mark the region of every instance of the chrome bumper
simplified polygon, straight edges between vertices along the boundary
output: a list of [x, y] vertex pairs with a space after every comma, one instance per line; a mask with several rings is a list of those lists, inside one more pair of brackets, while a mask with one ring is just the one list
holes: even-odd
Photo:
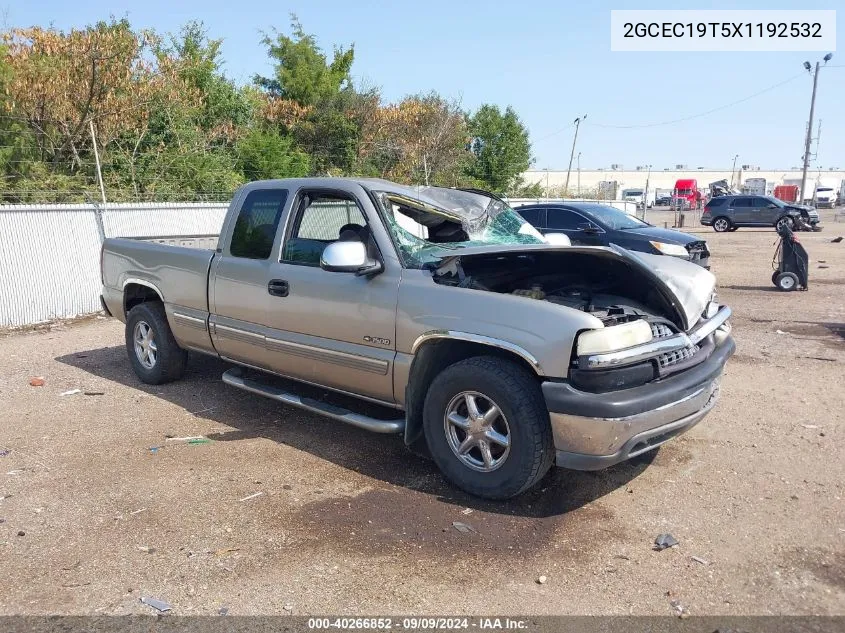
[[653, 449], [668, 440], [686, 431], [702, 419], [715, 405], [719, 392], [719, 379], [715, 379], [707, 386], [682, 399], [654, 410], [620, 418], [605, 418], [585, 417], [559, 413], [550, 413], [554, 443], [557, 453], [557, 465], [580, 470], [596, 470], [612, 465]]

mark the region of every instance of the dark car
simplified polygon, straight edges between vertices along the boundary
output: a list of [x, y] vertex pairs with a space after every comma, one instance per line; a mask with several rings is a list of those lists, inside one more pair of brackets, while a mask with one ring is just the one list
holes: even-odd
[[567, 235], [573, 245], [585, 245], [606, 246], [614, 244], [630, 250], [679, 257], [709, 268], [709, 252], [706, 242], [683, 232], [655, 227], [613, 207], [596, 203], [549, 203], [520, 206], [515, 209], [523, 218], [544, 234], [561, 233]]
[[672, 196], [664, 195], [657, 198], [654, 203], [654, 206], [671, 206], [672, 202]]
[[712, 198], [705, 206], [700, 221], [702, 225], [713, 227], [716, 232], [734, 231], [741, 227], [774, 227], [787, 226], [792, 230], [800, 230], [806, 225], [814, 228], [819, 222], [818, 212], [814, 209], [798, 205], [792, 205], [772, 197], [759, 195], [726, 195]]

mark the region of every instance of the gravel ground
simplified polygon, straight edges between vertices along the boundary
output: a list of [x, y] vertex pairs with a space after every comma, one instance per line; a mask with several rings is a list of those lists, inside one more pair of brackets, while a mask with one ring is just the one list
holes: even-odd
[[[553, 470], [538, 489], [508, 503], [490, 503], [467, 497], [446, 485], [432, 463], [407, 452], [399, 438], [374, 435], [234, 390], [218, 380], [225, 364], [193, 355], [185, 380], [156, 388], [140, 384], [132, 374], [124, 352], [122, 324], [102, 318], [0, 336], [0, 564], [0, 614], [151, 614], [138, 598], [148, 595], [168, 601], [176, 614], [215, 614], [224, 606], [233, 614], [672, 614], [677, 600], [692, 614], [845, 614], [845, 371], [845, 243], [830, 242], [845, 226], [829, 222], [823, 234], [800, 234], [812, 257], [810, 292], [780, 293], [770, 283], [775, 233], [756, 229], [721, 235], [697, 229], [710, 243], [722, 301], [732, 306], [738, 351], [724, 373], [721, 402], [705, 421], [646, 460], [595, 473]], [[658, 553], [650, 549], [656, 535], [671, 532], [681, 545]], [[167, 437], [205, 436], [213, 442], [190, 445]], [[452, 526], [456, 520], [472, 526], [477, 533], [461, 533]], [[35, 376], [44, 376], [44, 386], [29, 386]], [[649, 217], [662, 226], [661, 211]]]

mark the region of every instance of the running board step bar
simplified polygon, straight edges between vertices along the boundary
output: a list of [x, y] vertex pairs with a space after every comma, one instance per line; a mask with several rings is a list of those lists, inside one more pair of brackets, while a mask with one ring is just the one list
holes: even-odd
[[290, 405], [377, 433], [403, 433], [405, 426], [405, 419], [382, 420], [363, 415], [338, 406], [295, 394], [276, 387], [264, 384], [250, 378], [244, 377], [241, 368], [233, 368], [222, 374], [222, 380], [227, 384], [240, 389], [270, 398], [285, 404]]

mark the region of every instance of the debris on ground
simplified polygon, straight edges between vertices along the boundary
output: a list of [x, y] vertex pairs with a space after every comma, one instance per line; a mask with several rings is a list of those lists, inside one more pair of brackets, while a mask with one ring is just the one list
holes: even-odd
[[150, 546], [140, 545], [141, 546], [137, 546], [138, 550], [142, 552], [150, 554], [155, 553], [155, 548]]
[[281, 487], [285, 490], [292, 490], [293, 486], [289, 484], [285, 484]]
[[546, 583], [547, 579], [548, 578], [544, 575], [540, 575], [542, 576], [539, 576], [536, 582], [541, 585]]
[[677, 616], [682, 619], [688, 617], [688, 611], [686, 607], [678, 600], [675, 599], [670, 601], [670, 604], [674, 610]]
[[843, 241], [843, 237], [841, 236], [839, 236], [831, 240], [831, 243], [839, 243]]
[[695, 556], [691, 556], [692, 560], [703, 565], [709, 565], [708, 561], [702, 558]]
[[827, 269], [831, 267], [827, 265], [826, 265], [819, 265], [818, 268], [821, 269]]
[[227, 607], [222, 607], [218, 610], [218, 614], [221, 616], [225, 616], [228, 614], [229, 610], [229, 608]]
[[653, 548], [655, 551], [659, 551], [679, 545], [679, 541], [670, 534], [665, 533], [659, 535], [655, 540]]
[[26, 535], [25, 531], [21, 530], [17, 532], [17, 536], [19, 537], [22, 537]]
[[460, 532], [465, 534], [470, 533], [479, 533], [473, 527], [467, 524], [458, 521], [454, 521], [452, 524], [454, 528]]
[[147, 508], [140, 508], [142, 509], [135, 510], [129, 513], [131, 517], [131, 515], [136, 515], [147, 510]]
[[63, 396], [73, 395], [77, 394], [82, 393], [82, 389], [73, 389], [61, 393], [58, 395]]
[[292, 604], [285, 604], [283, 608], [285, 611], [292, 612], [292, 611], [294, 607]]
[[776, 333], [782, 335], [788, 334], [788, 332], [783, 331], [777, 328]]
[[818, 425], [808, 424], [801, 424], [802, 427], [806, 429], [818, 429], [819, 427]]
[[253, 494], [240, 499], [239, 501], [242, 502], [258, 497], [264, 494], [264, 492], [260, 491]]
[[44, 377], [30, 377], [29, 382], [30, 386], [37, 387], [43, 386], [45, 384], [45, 380]]
[[4, 457], [10, 454], [11, 453], [11, 449], [0, 449], [0, 457]]
[[240, 548], [222, 548], [224, 549], [215, 550], [214, 555], [218, 557], [225, 556], [226, 554], [240, 551]]
[[178, 437], [166, 436], [165, 439], [166, 442], [175, 442], [190, 443], [194, 443], [200, 440], [204, 440], [206, 443], [211, 441], [203, 436], [196, 436]]
[[104, 392], [85, 391], [83, 395], [90, 396], [98, 396], [105, 395], [105, 392]]
[[473, 511], [472, 509], [468, 508], [465, 509], [460, 512], [465, 515], [468, 515], [472, 513]]
[[165, 601], [150, 597], [141, 597], [140, 600], [142, 603], [155, 609], [160, 612], [165, 612], [171, 610], [171, 606]]

